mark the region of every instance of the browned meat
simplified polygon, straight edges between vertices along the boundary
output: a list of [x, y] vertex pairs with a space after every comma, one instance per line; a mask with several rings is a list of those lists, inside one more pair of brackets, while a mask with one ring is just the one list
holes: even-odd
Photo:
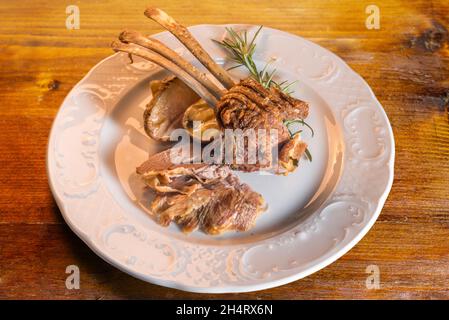
[[234, 176], [228, 166], [200, 164], [173, 164], [170, 160], [170, 150], [166, 150], [151, 157], [137, 169], [137, 173], [141, 175], [146, 185], [157, 193], [151, 204], [152, 214], [161, 225], [168, 226], [172, 220], [179, 224], [183, 231], [189, 233], [198, 228], [209, 234], [219, 234], [228, 230], [246, 231], [253, 225], [258, 215], [264, 210], [263, 205], [264, 201], [261, 195], [251, 190], [249, 186], [240, 182], [238, 178]]
[[[274, 168], [277, 173], [289, 173], [296, 167], [297, 163], [304, 152], [307, 145], [304, 143], [301, 144], [304, 148], [295, 147], [295, 162], [295, 166], [284, 157], [291, 152], [293, 146], [288, 129], [283, 122], [289, 119], [303, 119], [307, 117], [309, 110], [309, 105], [305, 102], [294, 98], [273, 87], [269, 89], [265, 88], [258, 82], [252, 78], [246, 78], [226, 92], [217, 105], [217, 114], [223, 128], [240, 129], [244, 131], [248, 129], [265, 129], [268, 136], [271, 129], [277, 130], [278, 135], [279, 153], [284, 159], [279, 158], [279, 164], [280, 168]], [[258, 161], [256, 164], [235, 164], [231, 167], [237, 170], [249, 172], [257, 171], [263, 168], [267, 168], [272, 166], [271, 153], [267, 153], [264, 164]], [[267, 145], [264, 150], [270, 151], [272, 147], [267, 140]], [[244, 150], [248, 150], [247, 143]], [[298, 144], [298, 135], [295, 144]]]
[[227, 178], [204, 184], [190, 195], [180, 194], [163, 194], [157, 195], [153, 201], [151, 206], [153, 213], [161, 225], [168, 226], [172, 220], [176, 222], [181, 226], [183, 232], [189, 233], [199, 228], [209, 234], [217, 235], [229, 230], [242, 231], [249, 230], [254, 224], [257, 217], [263, 210], [263, 199], [261, 195], [251, 190], [248, 185], [240, 183], [237, 177], [230, 174]]
[[204, 183], [209, 183], [217, 180], [226, 178], [230, 173], [229, 167], [216, 165], [208, 165], [204, 163], [196, 163], [174, 164], [170, 158], [170, 148], [152, 156], [140, 166], [135, 171], [141, 175], [146, 185], [155, 191], [160, 193], [175, 192], [190, 195]]
[[307, 118], [309, 107], [306, 102], [296, 99], [282, 92], [276, 88], [267, 89], [255, 80], [251, 78], [246, 78], [226, 92], [220, 100], [217, 106], [218, 114], [219, 119], [224, 128], [239, 129], [266, 129], [268, 133], [270, 129], [278, 129], [279, 143], [282, 144], [290, 138], [289, 132], [282, 121], [290, 119]]

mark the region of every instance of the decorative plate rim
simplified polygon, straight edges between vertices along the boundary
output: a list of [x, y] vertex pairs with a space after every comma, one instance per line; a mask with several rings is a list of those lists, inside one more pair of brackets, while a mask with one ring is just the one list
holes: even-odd
[[[321, 58], [329, 59], [342, 67], [346, 68], [345, 72], [365, 90], [366, 97], [374, 105], [374, 109], [366, 108], [380, 116], [383, 127], [385, 140], [388, 151], [386, 157], [381, 160], [388, 170], [388, 177], [384, 184], [384, 189], [377, 197], [374, 207], [365, 209], [370, 211], [370, 216], [366, 221], [362, 220], [363, 225], [355, 233], [350, 235], [350, 239], [344, 239], [323, 254], [312, 261], [310, 266], [305, 267], [299, 271], [295, 271], [293, 266], [280, 276], [271, 279], [263, 278], [257, 273], [252, 273], [246, 270], [237, 276], [238, 281], [248, 281], [242, 285], [228, 281], [218, 280], [218, 285], [194, 285], [177, 280], [176, 277], [168, 278], [146, 274], [121, 261], [106, 251], [104, 247], [99, 246], [99, 240], [93, 238], [91, 233], [79, 228], [68, 211], [64, 198], [60, 195], [61, 191], [54, 173], [54, 154], [55, 134], [57, 130], [58, 121], [63, 108], [87, 79], [104, 64], [118, 57], [119, 53], [109, 56], [97, 63], [70, 91], [62, 103], [53, 122], [49, 137], [46, 162], [50, 188], [65, 221], [76, 235], [86, 243], [90, 249], [103, 259], [121, 270], [135, 277], [145, 281], [164, 286], [192, 292], [210, 293], [246, 292], [266, 289], [286, 284], [305, 277], [327, 266], [345, 254], [362, 239], [375, 223], [384, 205], [393, 183], [394, 173], [395, 146], [393, 132], [387, 116], [382, 106], [365, 80], [348, 66], [342, 59], [328, 50], [314, 43], [299, 36], [275, 29], [264, 27], [264, 34], [287, 37], [305, 45], [309, 49], [313, 48], [321, 54], [326, 53]], [[232, 26], [237, 27], [255, 27], [250, 25], [236, 24], [219, 25], [201, 24], [189, 28], [197, 37], [202, 29], [224, 28]], [[227, 261], [232, 265], [230, 273], [240, 273], [242, 261], [238, 261]], [[327, 74], [324, 81], [334, 81], [342, 74], [333, 74], [330, 79]], [[153, 36], [160, 37], [169, 36], [166, 31]], [[226, 262], [220, 261], [220, 268], [228, 268]], [[359, 210], [364, 204], [356, 203], [356, 210]], [[320, 208], [319, 216], [328, 207]], [[221, 260], [233, 260], [228, 255]], [[245, 254], [254, 247], [248, 247], [244, 253]], [[262, 241], [262, 243], [254, 246], [262, 246], [266, 243]], [[243, 254], [235, 259], [243, 259]], [[329, 206], [334, 204], [331, 198]], [[341, 204], [338, 198], [335, 203]], [[350, 109], [349, 114], [356, 109]], [[347, 203], [352, 203], [352, 198]], [[295, 238], [292, 242], [299, 241]], [[272, 277], [271, 272], [268, 278]], [[324, 80], [320, 77], [319, 81]]]

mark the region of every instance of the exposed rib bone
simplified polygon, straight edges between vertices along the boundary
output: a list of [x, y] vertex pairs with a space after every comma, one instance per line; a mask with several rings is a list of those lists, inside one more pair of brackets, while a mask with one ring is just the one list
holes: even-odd
[[184, 44], [189, 51], [224, 85], [228, 89], [232, 87], [235, 83], [227, 72], [217, 64], [215, 62], [188, 30], [188, 29], [178, 23], [171, 17], [163, 11], [157, 8], [148, 7], [145, 12], [145, 15], [158, 23], [176, 37], [180, 42]]
[[155, 39], [149, 38], [144, 36], [138, 32], [134, 31], [123, 31], [119, 37], [120, 41], [127, 43], [133, 43], [141, 46], [151, 50], [159, 54], [168, 60], [176, 64], [204, 86], [211, 93], [218, 99], [220, 99], [223, 93], [221, 89], [216, 86], [206, 75], [207, 74], [201, 72], [191, 64], [184, 59], [180, 56], [173, 50], [168, 47], [161, 42]]
[[171, 72], [179, 78], [200, 96], [204, 100], [211, 106], [215, 108], [218, 102], [216, 98], [205, 88], [195, 79], [185, 71], [175, 64], [160, 55], [135, 44], [129, 43], [130, 44], [125, 44], [119, 41], [114, 41], [110, 44], [114, 51], [120, 51], [125, 52], [139, 56], [154, 63]]

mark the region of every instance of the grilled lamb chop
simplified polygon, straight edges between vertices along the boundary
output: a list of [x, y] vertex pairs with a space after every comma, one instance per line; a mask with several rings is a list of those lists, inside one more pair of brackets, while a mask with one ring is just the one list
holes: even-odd
[[[220, 83], [222, 87], [220, 88], [203, 73], [187, 62], [174, 51], [158, 41], [144, 36], [136, 32], [125, 31], [120, 35], [119, 40], [112, 43], [114, 51], [121, 51], [136, 55], [153, 62], [170, 71], [187, 85], [212, 107], [216, 110], [218, 121], [224, 128], [240, 129], [244, 130], [251, 129], [278, 129], [279, 152], [286, 154], [292, 150], [281, 150], [285, 147], [290, 149], [293, 144], [286, 144], [290, 136], [288, 130], [284, 124], [284, 120], [302, 118], [307, 117], [309, 108], [307, 103], [285, 94], [277, 88], [266, 89], [252, 78], [247, 78], [236, 84], [225, 70], [217, 64], [213, 60], [186, 28], [178, 23], [164, 12], [156, 8], [149, 8], [145, 11], [145, 15], [158, 23], [174, 35], [210, 72]], [[234, 166], [239, 170], [248, 171], [256, 171], [262, 166], [257, 162], [255, 165]], [[292, 167], [284, 168], [283, 173], [292, 172]], [[297, 161], [300, 157], [297, 151], [301, 149], [304, 153], [305, 148], [296, 148]]]
[[266, 89], [258, 82], [251, 78], [247, 78], [240, 81], [240, 83], [234, 86], [225, 93], [220, 100], [217, 106], [218, 116], [224, 128], [239, 129], [265, 129], [268, 131], [271, 129], [277, 129], [278, 133], [278, 140], [281, 145], [290, 139], [290, 134], [283, 121], [290, 119], [303, 118], [307, 117], [309, 108], [307, 103], [292, 97], [275, 88]]
[[249, 186], [240, 182], [238, 178], [234, 176], [227, 166], [199, 164], [173, 164], [170, 160], [170, 150], [166, 150], [151, 157], [137, 169], [137, 173], [141, 175], [147, 186], [156, 191], [156, 195], [151, 204], [152, 214], [161, 225], [168, 226], [171, 221], [175, 221], [182, 228], [183, 232], [189, 233], [199, 228], [209, 234], [219, 234], [229, 230], [245, 231], [253, 226], [258, 215], [264, 210], [263, 205], [264, 201], [261, 195], [251, 190]]
[[[263, 163], [258, 160], [255, 164], [232, 164], [233, 169], [248, 172], [257, 171], [261, 169], [272, 168], [278, 174], [287, 174], [295, 170], [299, 161], [307, 146], [305, 142], [301, 141], [302, 148], [295, 147], [299, 142], [300, 136], [296, 135], [294, 139], [296, 142], [292, 143], [289, 130], [284, 124], [284, 120], [302, 118], [307, 117], [309, 109], [308, 104], [300, 100], [293, 98], [276, 88], [266, 89], [258, 82], [252, 78], [242, 79], [239, 84], [234, 86], [225, 93], [217, 105], [218, 115], [221, 125], [225, 128], [246, 130], [249, 129], [265, 129], [267, 133], [271, 130], [277, 130], [278, 136], [279, 162], [276, 168], [273, 167], [271, 152], [266, 153], [264, 159]], [[270, 151], [272, 146], [268, 140], [264, 146], [265, 150]], [[287, 159], [294, 158], [295, 161], [287, 163], [286, 156], [288, 154], [293, 155]], [[248, 146], [246, 143], [244, 151], [248, 150]], [[258, 143], [257, 139], [251, 143]]]

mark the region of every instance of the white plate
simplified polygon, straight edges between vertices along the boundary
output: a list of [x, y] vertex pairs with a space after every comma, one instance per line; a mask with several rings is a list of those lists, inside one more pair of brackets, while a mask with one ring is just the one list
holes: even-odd
[[[263, 195], [269, 205], [269, 210], [261, 215], [253, 229], [244, 233], [230, 233], [220, 236], [208, 236], [200, 232], [185, 235], [174, 225], [164, 229], [147, 216], [148, 194], [134, 169], [160, 147], [143, 133], [142, 113], [149, 98], [149, 80], [166, 76], [166, 72], [151, 63], [136, 59], [132, 65], [125, 54], [115, 54], [99, 63], [73, 89], [64, 101], [54, 122], [49, 142], [47, 163], [50, 185], [63, 216], [73, 231], [101, 257], [118, 268], [140, 279], [161, 285], [196, 292], [239, 292], [259, 290], [281, 285], [304, 277], [328, 265], [343, 255], [363, 237], [376, 221], [393, 182], [394, 142], [391, 127], [384, 111], [365, 81], [336, 56], [327, 50], [302, 38], [274, 29], [264, 28], [258, 39], [256, 60], [261, 64], [272, 58], [280, 78], [299, 81], [295, 88], [295, 96], [310, 102], [311, 112], [308, 121], [315, 129], [315, 137], [305, 136], [314, 159], [311, 163], [303, 159], [298, 170], [287, 177], [256, 174], [238, 174], [242, 179]], [[225, 26], [201, 25], [189, 29], [218, 62], [226, 62], [226, 53], [209, 39], [221, 39], [225, 33]], [[191, 61], [196, 61], [172, 36], [165, 32], [155, 36]], [[252, 33], [258, 27], [234, 25], [235, 29], [250, 29]]]

